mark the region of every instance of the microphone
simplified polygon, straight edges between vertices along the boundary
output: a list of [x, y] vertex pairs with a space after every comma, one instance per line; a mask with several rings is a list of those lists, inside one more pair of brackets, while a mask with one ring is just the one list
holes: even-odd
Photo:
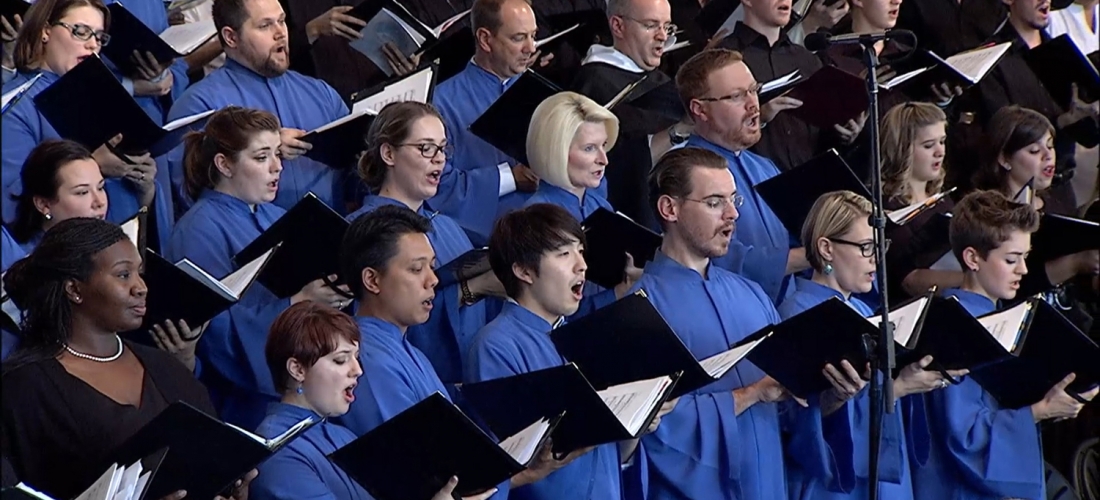
[[908, 38], [915, 41], [915, 36], [911, 31], [902, 29], [893, 29], [889, 30], [869, 33], [834, 35], [822, 32], [817, 32], [807, 35], [804, 40], [804, 47], [813, 53], [827, 48], [832, 45], [847, 44], [866, 44], [889, 39], [902, 38]]

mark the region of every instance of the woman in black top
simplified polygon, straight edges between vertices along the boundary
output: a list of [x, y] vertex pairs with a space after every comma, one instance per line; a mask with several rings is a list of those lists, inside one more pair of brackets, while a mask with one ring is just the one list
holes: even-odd
[[164, 352], [123, 341], [117, 333], [140, 328], [144, 314], [147, 288], [139, 274], [141, 255], [119, 227], [99, 219], [75, 218], [54, 225], [31, 255], [13, 265], [4, 277], [5, 289], [24, 313], [22, 344], [4, 364], [0, 402], [0, 429], [2, 433], [2, 452], [21, 481], [55, 498], [73, 498], [93, 483], [110, 463], [110, 453], [174, 401], [183, 401], [210, 414], [215, 414], [206, 390], [183, 365]]

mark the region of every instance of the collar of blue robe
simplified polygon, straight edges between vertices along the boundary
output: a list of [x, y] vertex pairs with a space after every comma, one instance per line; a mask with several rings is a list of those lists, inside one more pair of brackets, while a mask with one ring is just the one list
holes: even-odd
[[[667, 278], [690, 282], [709, 281], [696, 271], [685, 266], [658, 250], [655, 255], [654, 260], [646, 264], [644, 271], [645, 274], [653, 274], [658, 277]], [[710, 277], [711, 262], [708, 261], [707, 268], [707, 276]]]
[[958, 288], [953, 288], [944, 291], [944, 297], [957, 297], [961, 305], [974, 316], [980, 316], [997, 310], [999, 305], [998, 303], [980, 294]]
[[355, 319], [361, 331], [367, 334], [371, 334], [386, 337], [393, 338], [399, 341], [403, 341], [405, 334], [395, 325], [385, 320], [376, 317], [368, 316], [357, 316]]
[[500, 315], [513, 317], [522, 324], [544, 332], [549, 332], [556, 328], [565, 324], [565, 318], [561, 317], [552, 324], [548, 322], [543, 318], [512, 299], [509, 298], [505, 303], [501, 311]]
[[[393, 205], [407, 208], [406, 204], [398, 200], [384, 196], [378, 195], [366, 195], [363, 200], [362, 212], [368, 211], [376, 209], [382, 206]], [[430, 207], [427, 201], [424, 201], [417, 213], [422, 216], [431, 219], [438, 213]]]
[[478, 65], [472, 58], [467, 66], [473, 76], [486, 83], [498, 86], [502, 92], [510, 87], [522, 74], [511, 77], [503, 80], [497, 75]]
[[312, 410], [295, 405], [279, 402], [269, 404], [267, 411], [267, 415], [273, 415], [288, 416], [296, 421], [300, 421], [308, 417], [312, 417], [316, 421], [322, 422], [326, 419]]

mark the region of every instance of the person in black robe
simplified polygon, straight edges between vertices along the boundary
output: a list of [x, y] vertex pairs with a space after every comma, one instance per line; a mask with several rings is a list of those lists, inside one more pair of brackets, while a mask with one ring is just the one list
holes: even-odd
[[5, 290], [25, 315], [21, 345], [3, 365], [0, 425], [2, 452], [18, 479], [55, 498], [73, 498], [91, 485], [114, 462], [111, 454], [173, 402], [183, 401], [208, 414], [216, 414], [206, 390], [181, 363], [162, 351], [125, 341], [117, 333], [140, 328], [145, 311], [146, 287], [139, 275], [141, 256], [120, 227], [99, 219], [77, 218], [61, 222], [48, 231], [34, 253], [12, 265], [4, 277]]
[[1007, 9], [1001, 0], [906, 0], [900, 4], [896, 28], [910, 30], [917, 36], [919, 48], [932, 51], [944, 58], [966, 50], [973, 49], [994, 34], [1007, 17]]
[[681, 136], [686, 137], [686, 130], [678, 132], [685, 114], [673, 79], [659, 70], [664, 48], [673, 28], [668, 0], [611, 0], [609, 7], [609, 23], [614, 42], [614, 46], [592, 45], [576, 76], [571, 89], [606, 106], [628, 86], [635, 85], [621, 102], [611, 108], [622, 123], [617, 147], [608, 154], [607, 187], [606, 199], [621, 212], [644, 226], [657, 229], [657, 221], [648, 202], [647, 177], [655, 156], [667, 149]]

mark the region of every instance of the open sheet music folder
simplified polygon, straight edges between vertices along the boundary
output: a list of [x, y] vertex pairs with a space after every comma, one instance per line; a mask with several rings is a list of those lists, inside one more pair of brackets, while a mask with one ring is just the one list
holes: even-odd
[[833, 191], [846, 190], [854, 192], [869, 200], [872, 195], [835, 149], [831, 149], [796, 167], [757, 184], [754, 188], [780, 220], [791, 234], [801, 234], [802, 226], [814, 204], [820, 196]]
[[586, 218], [582, 223], [586, 241], [585, 258], [589, 266], [585, 279], [606, 288], [612, 288], [622, 282], [626, 263], [626, 255], [630, 254], [633, 259], [635, 267], [643, 268], [647, 262], [653, 259], [662, 241], [661, 236], [621, 214], [600, 208]]
[[719, 380], [754, 348], [759, 342], [731, 348], [701, 360], [695, 358], [643, 293], [628, 296], [552, 331], [551, 338], [562, 357], [576, 365], [594, 388], [601, 389], [634, 381], [682, 373], [670, 397], [675, 398], [699, 389]]
[[120, 2], [115, 2], [107, 6], [111, 14], [110, 32], [111, 38], [110, 43], [102, 47], [102, 51], [125, 75], [133, 75], [137, 73], [137, 65], [131, 58], [134, 51], [138, 51], [143, 54], [147, 52], [153, 54], [159, 64], [167, 64], [177, 58], [189, 55], [217, 35], [217, 30], [212, 19], [170, 26], [162, 33], [155, 33]]
[[499, 435], [509, 435], [524, 427], [524, 422], [564, 414], [552, 435], [554, 453], [564, 454], [582, 448], [636, 438], [652, 420], [670, 395], [680, 374], [617, 385], [598, 391], [588, 381], [574, 363], [486, 381], [462, 384], [461, 392], [492, 431]]
[[980, 322], [969, 314], [956, 298], [932, 297], [921, 326], [915, 330], [910, 338], [897, 338], [897, 357], [895, 376], [907, 365], [918, 361], [926, 355], [932, 355], [934, 359], [929, 369], [944, 370], [976, 369], [994, 363], [1002, 361], [1012, 355]]
[[123, 134], [122, 142], [116, 148], [124, 153], [134, 154], [148, 152], [153, 156], [162, 155], [180, 143], [184, 133], [204, 125], [205, 119], [217, 110], [211, 110], [183, 118], [162, 126], [151, 119], [122, 85], [99, 57], [88, 57], [33, 98], [38, 110], [62, 137], [76, 141], [94, 151], [118, 134]]
[[291, 297], [310, 282], [339, 273], [339, 253], [344, 234], [350, 224], [312, 193], [307, 193], [304, 197], [265, 231], [237, 254], [233, 259], [236, 266], [243, 267], [273, 248], [279, 247], [259, 275], [258, 281], [280, 298]]
[[130, 463], [144, 459], [164, 448], [168, 449], [149, 486], [147, 496], [151, 499], [160, 499], [178, 490], [186, 490], [191, 498], [213, 498], [238, 479], [317, 423], [312, 417], [304, 419], [281, 435], [270, 439], [266, 439], [210, 416], [184, 402], [175, 402], [170, 405], [123, 444], [108, 455], [117, 463]]
[[276, 250], [276, 246], [222, 279], [215, 278], [187, 259], [172, 263], [151, 250], [145, 253], [143, 276], [148, 288], [147, 301], [148, 310], [143, 320], [143, 328], [147, 329], [162, 322], [184, 320], [190, 328], [197, 328], [238, 302], [264, 268]]
[[[143, 461], [137, 461], [129, 465], [112, 464], [100, 477], [73, 500], [145, 500], [150, 482], [159, 467], [167, 449], [163, 449], [147, 460], [149, 467], [144, 466]], [[0, 500], [64, 500], [55, 498], [24, 483], [19, 483], [14, 486], [0, 491]], [[150, 498], [147, 500], [160, 500]]]
[[978, 318], [1003, 345], [1013, 344], [1015, 355], [972, 372], [971, 376], [1005, 408], [1021, 408], [1040, 401], [1052, 387], [1070, 373], [1076, 373], [1076, 380], [1065, 390], [1071, 394], [1085, 392], [1100, 383], [1100, 347], [1052, 306], [1043, 300], [1032, 298], [1012, 307]]
[[329, 455], [329, 459], [346, 472], [377, 500], [429, 500], [453, 475], [460, 479], [455, 493], [462, 496], [475, 495], [496, 486], [524, 470], [557, 426], [560, 416], [534, 419], [515, 434], [499, 443], [488, 435], [441, 394], [437, 392], [402, 412]]
[[522, 164], [527, 164], [526, 141], [531, 117], [538, 106], [546, 99], [561, 91], [559, 87], [535, 71], [528, 69], [479, 117], [468, 127], [471, 132]]
[[388, 76], [393, 76], [393, 71], [381, 48], [388, 43], [393, 44], [405, 57], [412, 57], [440, 43], [443, 32], [469, 15], [470, 10], [462, 11], [434, 28], [426, 26], [402, 5], [394, 0], [364, 0], [347, 14], [368, 23], [360, 32], [360, 38], [349, 43], [351, 47], [363, 54]]

